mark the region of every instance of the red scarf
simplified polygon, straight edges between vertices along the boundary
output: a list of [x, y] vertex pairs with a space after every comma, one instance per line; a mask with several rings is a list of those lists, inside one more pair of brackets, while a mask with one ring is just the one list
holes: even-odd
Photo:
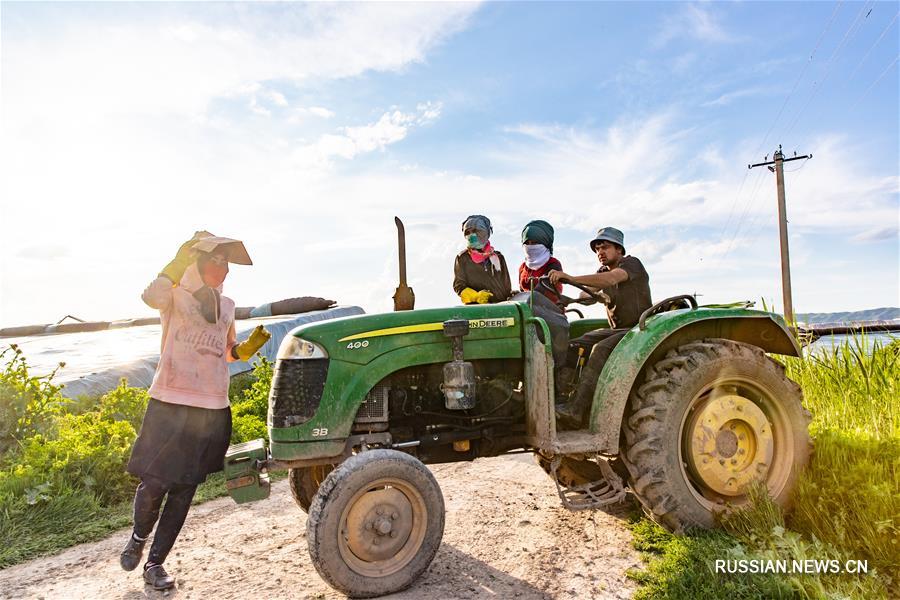
[[491, 256], [495, 252], [491, 245], [488, 240], [481, 251], [471, 248], [469, 250], [470, 255], [473, 261], [477, 264], [481, 264]]

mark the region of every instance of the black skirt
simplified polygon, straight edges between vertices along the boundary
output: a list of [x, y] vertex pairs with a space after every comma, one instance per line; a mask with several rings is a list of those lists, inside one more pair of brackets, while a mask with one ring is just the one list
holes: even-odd
[[151, 398], [149, 402], [127, 466], [127, 471], [138, 478], [151, 478], [167, 484], [198, 484], [204, 482], [208, 474], [222, 470], [224, 457], [230, 442], [232, 424], [230, 407], [219, 409], [208, 409], [164, 402]]

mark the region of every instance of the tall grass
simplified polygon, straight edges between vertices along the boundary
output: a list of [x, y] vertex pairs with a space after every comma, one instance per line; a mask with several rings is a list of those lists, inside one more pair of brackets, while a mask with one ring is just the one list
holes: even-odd
[[810, 429], [816, 448], [811, 463], [801, 478], [793, 500], [794, 510], [787, 520], [790, 527], [839, 550], [848, 557], [868, 560], [895, 589], [900, 589], [900, 340], [887, 345], [857, 335], [829, 350], [823, 350], [801, 359], [788, 359], [785, 364], [788, 375], [803, 386], [806, 407], [814, 414]]
[[867, 439], [888, 439], [900, 437], [900, 341], [886, 344], [862, 334], [847, 339], [831, 348], [822, 348], [801, 358], [788, 358], [784, 360], [787, 375], [803, 387], [805, 404], [814, 417], [810, 432], [815, 436], [822, 431], [854, 432]]
[[[900, 583], [900, 340], [887, 344], [859, 335], [834, 346], [799, 358], [783, 359], [787, 375], [802, 386], [805, 405], [814, 416], [810, 428], [815, 448], [809, 466], [801, 476], [792, 499], [793, 510], [786, 515], [757, 489], [751, 507], [724, 520], [727, 535], [705, 533], [677, 539], [646, 520], [634, 527], [635, 545], [649, 556], [648, 568], [634, 578], [643, 584], [637, 597], [659, 599], [704, 597], [708, 599], [737, 597], [760, 598], [774, 597], [871, 599], [899, 597]], [[767, 559], [867, 560], [869, 575], [848, 574], [819, 575], [805, 574], [750, 576], [714, 574], [709, 561], [736, 555]], [[685, 591], [685, 581], [691, 581], [695, 589]]]

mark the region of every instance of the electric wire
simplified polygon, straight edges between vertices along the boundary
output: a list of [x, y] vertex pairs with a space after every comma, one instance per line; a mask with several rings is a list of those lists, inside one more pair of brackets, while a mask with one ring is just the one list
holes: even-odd
[[[775, 222], [775, 214], [771, 212], [760, 212], [753, 218], [747, 228], [747, 239], [752, 240], [757, 239], [763, 228], [768, 226]], [[785, 173], [799, 172], [808, 164], [810, 159], [808, 158], [801, 163], [800, 167], [788, 170], [784, 170]], [[803, 174], [799, 174], [792, 179], [792, 186], [796, 187]]]
[[[818, 51], [825, 36], [831, 27], [844, 1], [838, 0], [828, 20], [819, 35], [808, 59], [795, 80], [791, 90], [785, 98], [777, 114], [753, 154], [758, 155], [764, 146], [775, 126], [778, 122], [790, 100], [796, 92], [800, 83], [808, 70]], [[723, 232], [723, 237], [727, 236], [732, 223], [733, 216], [749, 175], [749, 168], [741, 182], [738, 191], [732, 199], [728, 217]], [[728, 244], [726, 251], [720, 255], [716, 262], [716, 268], [723, 262], [730, 252], [741, 227], [742, 216], [735, 226], [735, 231]], [[756, 196], [754, 190], [750, 200], [747, 201], [742, 214], [746, 214], [752, 204], [752, 196]], [[759, 183], [759, 179], [757, 179], [757, 190]]]
[[[891, 29], [900, 15], [898, 11], [888, 24], [882, 31], [877, 40], [872, 44], [864, 57], [857, 65], [845, 83], [845, 88], [849, 83], [874, 49]], [[866, 89], [864, 93], [848, 106], [847, 112], [855, 110], [881, 80], [890, 70], [897, 61], [896, 57], [875, 79]], [[800, 148], [800, 142], [805, 144], [810, 132], [815, 126], [815, 119], [812, 119], [807, 127], [803, 130], [802, 134], [796, 137], [798, 144], [795, 149]]]
[[900, 11], [898, 11], [888, 25], [884, 29], [876, 41], [872, 45], [848, 77], [848, 84], [856, 74], [868, 58], [871, 53], [878, 45], [892, 27], [897, 20], [898, 16], [900, 16]]
[[[836, 64], [835, 60], [848, 42], [854, 38], [865, 19], [863, 17], [872, 2], [870, 0], [865, 3], [855, 18], [851, 23], [841, 40], [835, 48], [825, 65], [825, 70], [820, 80], [813, 83], [812, 89], [810, 94], [806, 101], [797, 112], [790, 124], [784, 132], [782, 137], [787, 138], [799, 121], [807, 112], [809, 106], [823, 88]], [[856, 27], [859, 22], [860, 27]]]
[[764, 172], [760, 171], [754, 183], [753, 188], [747, 202], [745, 204], [743, 211], [733, 234], [730, 239], [726, 249], [717, 265], [725, 261], [730, 254], [738, 237], [746, 218], [755, 202], [756, 197], [760, 190], [762, 181], [764, 177]]
[[859, 104], [869, 93], [884, 77], [889, 71], [898, 61], [900, 58], [899, 54], [882, 72], [874, 82], [870, 85], [859, 99], [852, 105], [851, 109], [856, 108]]
[[822, 40], [829, 29], [837, 14], [839, 9], [843, 3], [843, 0], [839, 0], [836, 5], [828, 21], [819, 36], [813, 50], [810, 54], [809, 58], [801, 71], [788, 95], [783, 102], [775, 118], [770, 125], [754, 155], [759, 154], [768, 138], [784, 111], [789, 101], [796, 91], [800, 82], [811, 64], [821, 44]]

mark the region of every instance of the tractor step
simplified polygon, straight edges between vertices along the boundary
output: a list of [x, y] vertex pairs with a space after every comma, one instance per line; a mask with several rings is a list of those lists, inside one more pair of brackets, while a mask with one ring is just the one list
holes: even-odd
[[557, 473], [562, 457], [557, 455], [551, 462], [551, 476], [556, 484], [558, 494], [565, 508], [572, 511], [600, 508], [619, 503], [625, 500], [626, 494], [622, 479], [616, 474], [605, 460], [597, 460], [597, 464], [602, 472], [603, 478], [599, 480], [577, 485], [567, 486], [560, 483]]
[[586, 429], [584, 430], [570, 430], [558, 432], [554, 443], [553, 441], [552, 454], [581, 454], [596, 453], [600, 451], [600, 436]]

